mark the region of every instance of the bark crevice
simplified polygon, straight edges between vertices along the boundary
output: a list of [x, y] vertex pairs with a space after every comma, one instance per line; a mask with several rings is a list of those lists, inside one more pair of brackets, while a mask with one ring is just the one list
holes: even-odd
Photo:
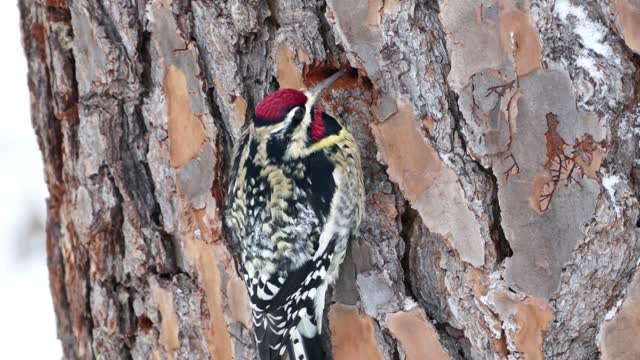
[[492, 237], [494, 244], [497, 257], [496, 259], [497, 264], [501, 264], [505, 259], [510, 257], [513, 255], [513, 251], [507, 239], [502, 226], [502, 214], [498, 194], [498, 180], [494, 172], [490, 169], [485, 169], [478, 163], [479, 168], [488, 175], [491, 180], [493, 187], [492, 195], [491, 199], [492, 219], [491, 225]]
[[[259, 1], [68, 1], [20, 0], [24, 45], [28, 60], [33, 123], [44, 158], [49, 190], [47, 230], [48, 263], [60, 338], [67, 358], [99, 357], [255, 358], [247, 298], [233, 264], [238, 249], [226, 239], [223, 209], [233, 143], [263, 95], [280, 87], [307, 87], [341, 67], [349, 69], [325, 96], [325, 106], [345, 123], [360, 144], [366, 177], [367, 211], [359, 236], [352, 242], [340, 279], [327, 299], [329, 311], [341, 308], [343, 319], [325, 320], [325, 342], [335, 344], [336, 359], [354, 358], [349, 349], [373, 359], [402, 359], [427, 345], [410, 337], [435, 338], [431, 347], [448, 350], [450, 358], [558, 358], [594, 356], [597, 330], [616, 320], [619, 303], [631, 300], [631, 274], [637, 269], [640, 179], [637, 148], [640, 107], [640, 58], [623, 36], [608, 0], [508, 2], [478, 7], [459, 1], [374, 1], [366, 2], [278, 0]], [[526, 158], [517, 181], [503, 182], [500, 151], [519, 148], [530, 156], [529, 165], [546, 161], [544, 118], [535, 110], [548, 107], [562, 119], [558, 132], [569, 142], [580, 125], [593, 137], [612, 139], [608, 148], [581, 150], [581, 160], [592, 165], [589, 179], [595, 210], [592, 217], [576, 220], [565, 215], [578, 213], [576, 203], [591, 195], [571, 188], [556, 196], [552, 207], [540, 215], [530, 208], [526, 198], [543, 175], [525, 172]], [[524, 280], [509, 279], [508, 270], [514, 265], [524, 274], [560, 273], [559, 288], [549, 296], [524, 289]], [[573, 245], [555, 240], [565, 234], [520, 230], [541, 218], [550, 226], [574, 227], [584, 236]], [[497, 107], [488, 99], [493, 93], [472, 95], [475, 88], [504, 89], [514, 74], [517, 95]], [[488, 106], [477, 119], [469, 117], [464, 97]], [[567, 253], [558, 269], [554, 261], [560, 251]], [[487, 82], [468, 91], [475, 78]], [[575, 29], [591, 29], [592, 39]], [[484, 153], [475, 150], [493, 141]], [[417, 154], [409, 144], [424, 146]], [[585, 308], [588, 319], [574, 311]], [[557, 319], [551, 324], [547, 310]]]

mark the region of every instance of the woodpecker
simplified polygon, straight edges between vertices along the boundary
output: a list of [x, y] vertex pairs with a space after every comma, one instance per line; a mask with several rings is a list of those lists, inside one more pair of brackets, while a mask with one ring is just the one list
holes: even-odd
[[267, 95], [255, 108], [255, 117], [246, 125], [234, 150], [230, 183], [225, 209], [225, 221], [233, 242], [240, 245], [240, 270], [250, 298], [253, 324], [260, 360], [281, 359], [286, 351], [290, 360], [320, 360], [328, 357], [320, 339], [326, 292], [336, 279], [350, 239], [354, 236], [360, 223], [364, 207], [364, 191], [359, 146], [342, 123], [325, 112], [317, 102], [321, 93], [341, 76], [341, 70], [309, 90], [281, 89]]

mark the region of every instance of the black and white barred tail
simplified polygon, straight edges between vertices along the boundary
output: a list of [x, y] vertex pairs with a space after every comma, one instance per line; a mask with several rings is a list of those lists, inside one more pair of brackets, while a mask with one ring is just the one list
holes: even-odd
[[[310, 338], [301, 335], [299, 330], [295, 327], [288, 332], [288, 340], [283, 348], [287, 351], [289, 360], [323, 360], [327, 359], [326, 351], [323, 345], [320, 333]], [[260, 360], [280, 360], [284, 354], [284, 350], [275, 350], [268, 345], [268, 338], [267, 341], [257, 342]]]
[[335, 245], [335, 240], [332, 240], [326, 250], [320, 258], [307, 261], [302, 267], [288, 274], [287, 278], [252, 279], [245, 277], [252, 303], [253, 322], [260, 360], [279, 360], [287, 352], [290, 360], [323, 360], [327, 358], [321, 337], [322, 329], [322, 318], [324, 311], [326, 291], [332, 278], [327, 273], [334, 255]]
[[289, 360], [300, 360], [304, 359], [309, 360], [325, 360], [327, 357], [322, 341], [320, 332], [311, 338], [303, 337], [297, 329], [291, 330], [289, 344], [288, 346]]

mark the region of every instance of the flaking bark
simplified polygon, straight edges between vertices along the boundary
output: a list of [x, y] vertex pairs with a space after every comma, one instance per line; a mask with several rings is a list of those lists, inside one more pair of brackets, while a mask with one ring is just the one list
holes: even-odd
[[325, 0], [221, 1], [201, 0], [20, 0], [23, 40], [29, 68], [32, 120], [43, 155], [48, 190], [47, 252], [53, 301], [65, 358], [179, 358], [254, 359], [255, 355], [246, 292], [236, 273], [233, 257], [237, 250], [225, 237], [221, 216], [230, 151], [240, 129], [264, 94], [281, 87], [307, 87], [342, 67], [348, 71], [324, 97], [325, 110], [343, 119], [361, 146], [367, 190], [366, 215], [359, 235], [353, 242], [332, 295], [325, 328], [336, 359], [552, 359], [636, 358], [635, 349], [619, 353], [620, 336], [638, 334], [626, 324], [637, 318], [640, 244], [638, 240], [638, 128], [640, 124], [640, 64], [635, 24], [640, 23], [640, 6], [634, 1], [507, 0], [385, 1]]

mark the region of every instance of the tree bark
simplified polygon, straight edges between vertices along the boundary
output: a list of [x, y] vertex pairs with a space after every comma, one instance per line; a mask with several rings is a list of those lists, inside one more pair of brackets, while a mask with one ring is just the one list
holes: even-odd
[[33, 123], [43, 155], [49, 191], [47, 233], [48, 266], [59, 335], [67, 358], [178, 358], [255, 359], [247, 296], [221, 223], [230, 151], [242, 125], [265, 94], [280, 87], [309, 87], [341, 67], [349, 70], [323, 98], [325, 109], [344, 120], [362, 148], [367, 194], [366, 215], [333, 290], [325, 327], [336, 359], [638, 359], [640, 287], [638, 226], [640, 97], [640, 3], [635, 0], [447, 0], [435, 1], [401, 0], [249, 0], [20, 0], [24, 46], [28, 60]]

